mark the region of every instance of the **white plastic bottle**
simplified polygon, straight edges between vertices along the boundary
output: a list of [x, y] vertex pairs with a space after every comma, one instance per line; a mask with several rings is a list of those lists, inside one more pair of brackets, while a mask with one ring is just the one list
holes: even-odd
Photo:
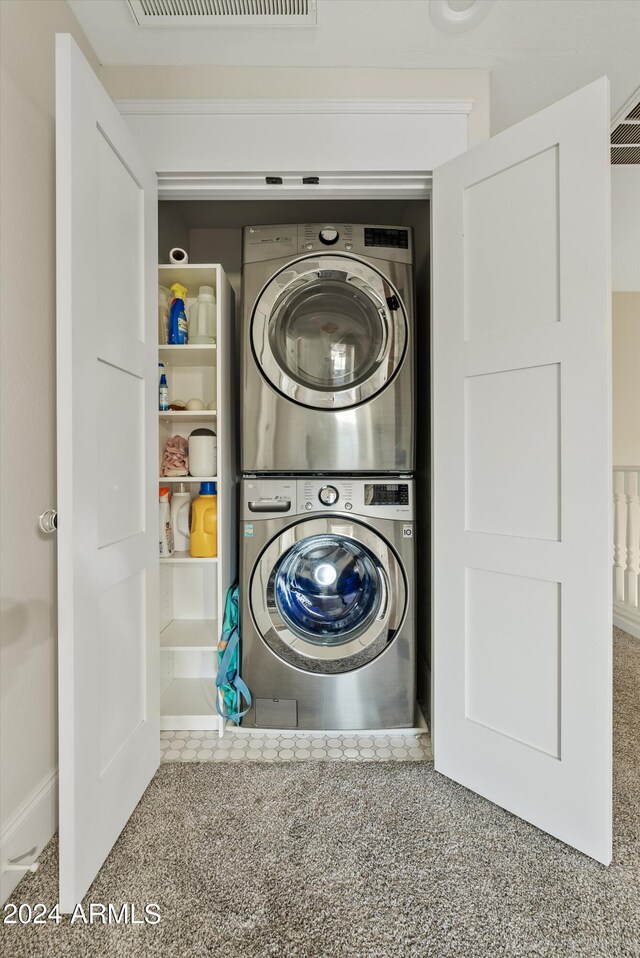
[[190, 517], [191, 495], [185, 483], [180, 483], [178, 489], [172, 494], [170, 507], [171, 523], [175, 551], [188, 553], [190, 545]]
[[159, 326], [158, 333], [158, 338], [159, 344], [163, 345], [168, 343], [169, 335], [169, 313], [171, 301], [171, 294], [170, 290], [159, 284], [158, 322]]
[[170, 491], [168, 487], [162, 487], [159, 491], [159, 555], [166, 558], [175, 552], [171, 520], [169, 493]]
[[197, 300], [190, 308], [189, 340], [190, 344], [214, 344], [216, 328], [216, 305], [213, 286], [200, 286]]

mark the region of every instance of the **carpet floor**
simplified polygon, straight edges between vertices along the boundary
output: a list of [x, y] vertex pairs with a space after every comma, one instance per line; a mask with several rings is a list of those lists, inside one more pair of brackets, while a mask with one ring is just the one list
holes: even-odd
[[[10, 958], [81, 956], [85, 958], [204, 958], [209, 955], [230, 958], [427, 958], [500, 958], [506, 956], [549, 958], [638, 958], [640, 954], [640, 642], [615, 629], [615, 845], [613, 865], [603, 867], [438, 774], [429, 763], [163, 763], [93, 885], [84, 903], [136, 903], [158, 902], [162, 918], [158, 925], [91, 925], [4, 926], [0, 931], [0, 953]], [[41, 870], [22, 881], [11, 898], [15, 902], [54, 904], [57, 892], [57, 848], [54, 840], [41, 856]]]

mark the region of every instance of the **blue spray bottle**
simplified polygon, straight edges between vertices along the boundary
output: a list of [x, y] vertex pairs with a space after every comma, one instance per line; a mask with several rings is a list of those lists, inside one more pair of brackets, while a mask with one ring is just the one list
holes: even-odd
[[187, 294], [187, 288], [178, 283], [174, 283], [171, 288], [174, 298], [171, 304], [169, 320], [169, 344], [174, 345], [183, 345], [188, 343], [188, 332], [187, 319], [185, 309], [185, 302]]

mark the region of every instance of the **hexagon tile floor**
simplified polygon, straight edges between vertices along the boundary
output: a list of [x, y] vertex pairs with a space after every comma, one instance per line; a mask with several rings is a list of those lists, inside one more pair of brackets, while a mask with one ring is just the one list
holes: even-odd
[[431, 739], [427, 731], [417, 733], [414, 729], [406, 732], [357, 734], [303, 732], [293, 731], [268, 733], [227, 731], [222, 739], [213, 731], [162, 731], [161, 736], [162, 761], [252, 761], [267, 762], [296, 761], [432, 761]]

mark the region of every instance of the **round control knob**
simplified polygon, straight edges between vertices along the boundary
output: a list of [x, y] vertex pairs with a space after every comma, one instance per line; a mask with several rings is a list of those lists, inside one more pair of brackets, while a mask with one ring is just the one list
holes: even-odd
[[313, 249], [313, 245], [310, 241], [305, 244], [305, 248], [309, 250], [311, 250]]
[[319, 238], [322, 243], [326, 245], [333, 245], [339, 240], [339, 233], [335, 228], [329, 227], [324, 227], [319, 234]]
[[344, 504], [344, 508], [348, 511], [351, 511], [353, 507], [351, 502], [347, 502]]
[[307, 502], [306, 504], [305, 502], [305, 507], [304, 507], [307, 511], [312, 509], [312, 504], [311, 502]]
[[321, 503], [326, 506], [332, 506], [338, 501], [339, 495], [338, 490], [334, 487], [330, 485], [321, 487], [318, 496]]

